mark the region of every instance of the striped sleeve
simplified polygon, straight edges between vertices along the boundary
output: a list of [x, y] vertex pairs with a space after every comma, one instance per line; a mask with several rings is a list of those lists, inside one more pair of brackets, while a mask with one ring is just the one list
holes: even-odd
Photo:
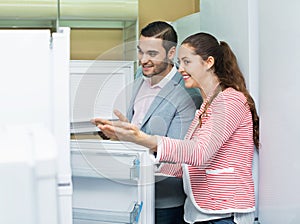
[[[245, 118], [245, 116], [249, 116], [250, 110], [246, 100], [243, 94], [233, 89], [229, 88], [219, 94], [208, 108], [207, 113], [202, 118], [202, 123], [201, 127], [199, 126], [195, 129], [191, 139], [180, 140], [167, 138], [168, 137], [162, 137], [158, 148], [160, 156], [160, 162], [177, 163], [182, 163], [195, 166], [199, 166], [204, 164], [213, 157], [222, 146], [237, 130]], [[237, 143], [236, 147], [239, 147]]]

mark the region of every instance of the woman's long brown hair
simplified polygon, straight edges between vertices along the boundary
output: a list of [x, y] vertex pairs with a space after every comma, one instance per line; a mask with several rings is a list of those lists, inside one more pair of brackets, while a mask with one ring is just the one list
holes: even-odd
[[203, 60], [207, 60], [210, 55], [215, 59], [215, 63], [212, 68], [216, 75], [218, 76], [222, 90], [223, 90], [229, 87], [233, 88], [243, 93], [247, 100], [252, 115], [253, 127], [253, 138], [254, 144], [258, 151], [259, 147], [259, 118], [254, 101], [246, 87], [246, 83], [243, 75], [238, 65], [236, 57], [227, 43], [223, 41], [218, 42], [218, 40], [213, 36], [207, 33], [199, 33], [192, 35], [185, 39], [181, 44], [186, 44], [192, 47], [197, 55], [201, 56]]

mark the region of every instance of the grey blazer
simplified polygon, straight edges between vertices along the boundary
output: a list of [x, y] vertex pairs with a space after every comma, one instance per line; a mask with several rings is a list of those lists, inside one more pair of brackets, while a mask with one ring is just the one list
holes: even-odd
[[[194, 117], [196, 109], [199, 109], [202, 102], [202, 98], [198, 89], [189, 89], [185, 88], [183, 79], [181, 74], [178, 71], [173, 78], [163, 87], [152, 103], [146, 115], [145, 116], [140, 129], [146, 133], [154, 135], [167, 136], [172, 138], [183, 139]], [[135, 81], [133, 85], [132, 95], [127, 113], [127, 119], [131, 122], [134, 112], [134, 103], [138, 92], [143, 82], [142, 71], [138, 70]]]

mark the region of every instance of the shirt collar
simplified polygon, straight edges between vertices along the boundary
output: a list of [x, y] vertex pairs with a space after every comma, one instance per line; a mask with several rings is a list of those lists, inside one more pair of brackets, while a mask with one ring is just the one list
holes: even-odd
[[[169, 73], [158, 83], [152, 86], [151, 87], [151, 88], [155, 88], [157, 87], [162, 89], [175, 75], [177, 71], [177, 70], [176, 66], [173, 66], [173, 67]], [[147, 82], [149, 85], [150, 87], [151, 78], [150, 78], [143, 76], [146, 83]]]

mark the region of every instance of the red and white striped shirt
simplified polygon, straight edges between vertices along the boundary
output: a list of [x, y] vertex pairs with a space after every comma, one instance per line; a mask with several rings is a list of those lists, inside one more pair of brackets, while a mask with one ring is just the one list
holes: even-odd
[[[188, 196], [195, 204], [196, 208], [205, 213], [251, 212], [255, 210], [255, 206], [254, 185], [252, 175], [252, 164], [254, 147], [253, 138], [253, 129], [252, 116], [246, 98], [242, 93], [231, 88], [227, 88], [216, 97], [208, 108], [206, 112], [202, 117], [202, 124], [200, 128], [199, 123], [199, 116], [203, 111], [209, 99], [205, 101], [197, 112], [184, 140], [178, 140], [165, 137], [161, 137], [158, 147], [158, 154], [157, 159], [161, 162], [165, 162], [160, 171], [165, 174], [180, 177], [185, 174], [189, 181], [188, 185], [190, 194]], [[180, 168], [184, 166], [184, 171]]]

